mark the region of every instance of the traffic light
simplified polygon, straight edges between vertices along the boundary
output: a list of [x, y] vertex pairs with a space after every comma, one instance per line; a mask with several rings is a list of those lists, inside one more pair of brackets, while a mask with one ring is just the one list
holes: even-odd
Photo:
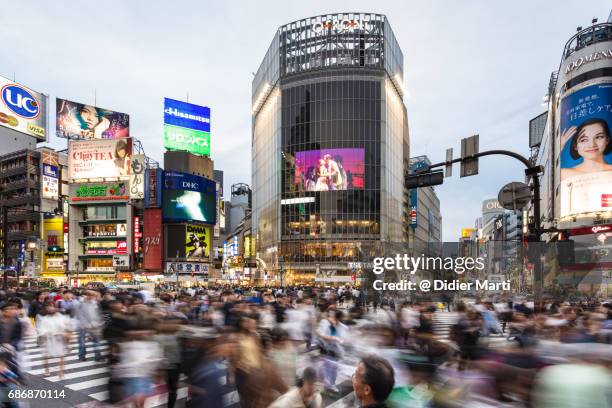
[[434, 171], [425, 173], [410, 175], [406, 177], [405, 182], [405, 186], [409, 189], [430, 186], [439, 185], [443, 184], [444, 178], [444, 171]]

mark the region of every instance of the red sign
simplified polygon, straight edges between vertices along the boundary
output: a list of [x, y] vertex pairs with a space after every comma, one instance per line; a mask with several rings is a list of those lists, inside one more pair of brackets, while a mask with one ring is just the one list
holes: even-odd
[[162, 208], [150, 208], [144, 210], [143, 241], [143, 251], [144, 255], [143, 268], [147, 270], [163, 270], [163, 265], [162, 259], [163, 247], [162, 218]]
[[601, 206], [604, 207], [612, 207], [612, 194], [602, 194], [601, 197]]
[[139, 246], [139, 241], [142, 236], [142, 234], [140, 231], [140, 222], [139, 217], [134, 217], [134, 253], [138, 253], [140, 249]]
[[585, 227], [575, 228], [571, 230], [571, 236], [580, 235], [594, 234], [601, 233], [612, 232], [612, 224], [608, 224], [604, 225], [598, 225]]

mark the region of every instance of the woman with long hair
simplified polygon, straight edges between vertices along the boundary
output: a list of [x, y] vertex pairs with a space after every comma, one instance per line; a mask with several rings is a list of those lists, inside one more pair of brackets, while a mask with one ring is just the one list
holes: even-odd
[[609, 127], [606, 121], [602, 119], [590, 119], [577, 126], [570, 127], [561, 135], [561, 150], [562, 152], [569, 141], [570, 145], [570, 154], [573, 160], [583, 159], [580, 163], [571, 168], [561, 168], [562, 179], [578, 175], [596, 172], [607, 171], [612, 171], [612, 164], [606, 163], [605, 156], [612, 152], [612, 147], [610, 131]]

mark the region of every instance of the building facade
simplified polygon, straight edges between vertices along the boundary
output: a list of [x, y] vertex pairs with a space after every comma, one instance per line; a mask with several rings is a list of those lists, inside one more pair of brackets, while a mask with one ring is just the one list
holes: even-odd
[[278, 281], [281, 265], [286, 282], [349, 282], [354, 271], [351, 263], [367, 259], [374, 254], [405, 243], [405, 224], [403, 220], [405, 159], [408, 151], [408, 129], [406, 108], [403, 102], [403, 56], [386, 16], [377, 14], [346, 13], [312, 17], [290, 23], [278, 29], [252, 83], [252, 153], [253, 227], [259, 254]]
[[551, 74], [548, 89], [548, 111], [539, 121], [533, 120], [530, 125], [540, 122], [542, 130], [537, 132], [530, 128], [530, 145], [534, 162], [545, 167], [542, 179], [542, 227], [559, 230], [543, 237], [551, 243], [571, 241], [571, 250], [567, 247], [562, 251], [564, 256], [555, 248], [549, 245], [547, 252], [558, 252], [546, 257], [543, 280], [546, 290], [577, 290], [583, 293], [598, 293], [609, 294], [612, 283], [612, 250], [612, 141], [611, 137], [612, 119], [612, 22], [595, 24], [570, 37], [563, 50], [559, 69]]
[[[408, 235], [409, 247], [416, 257], [422, 254], [432, 256], [436, 256], [440, 254], [440, 249], [442, 225], [442, 217], [440, 209], [440, 201], [433, 186], [425, 187], [407, 190], [409, 197], [409, 206], [406, 207], [408, 214], [410, 227], [406, 231]], [[410, 158], [408, 165], [410, 174], [414, 173], [423, 166], [428, 166], [432, 164], [426, 155]]]
[[25, 149], [0, 156], [0, 184], [2, 188], [0, 195], [0, 205], [7, 210], [8, 238], [7, 262], [1, 262], [12, 269], [14, 277], [18, 274], [23, 277], [64, 278], [64, 253], [66, 248], [64, 234], [64, 207], [60, 191], [67, 191], [61, 178], [66, 166], [66, 155], [47, 148], [41, 148], [37, 150]]

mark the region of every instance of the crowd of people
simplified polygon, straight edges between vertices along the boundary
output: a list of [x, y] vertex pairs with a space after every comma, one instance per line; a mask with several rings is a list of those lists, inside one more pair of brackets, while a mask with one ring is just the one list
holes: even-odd
[[[0, 293], [0, 383], [4, 391], [26, 385], [24, 339], [35, 337], [47, 361], [58, 362], [58, 378], [64, 375], [64, 358], [70, 339], [77, 336], [79, 360], [86, 360], [89, 346], [96, 361], [106, 360], [110, 367], [109, 405], [142, 407], [160, 383], [168, 391], [167, 407], [175, 407], [179, 387], [188, 386], [187, 407], [317, 408], [336, 403], [335, 407], [556, 407], [609, 407], [612, 400], [612, 304], [600, 301], [576, 302], [549, 301], [538, 314], [527, 301], [500, 297], [411, 302], [406, 299], [380, 296], [368, 299], [360, 289], [347, 286], [339, 288], [308, 287], [270, 288], [213, 287], [180, 289], [160, 288], [153, 293], [142, 290], [94, 290], [61, 288], [33, 293], [26, 291]], [[436, 316], [453, 310], [453, 320], [446, 331], [435, 330], [440, 323]], [[100, 341], [108, 343], [108, 352], [101, 352]]]

